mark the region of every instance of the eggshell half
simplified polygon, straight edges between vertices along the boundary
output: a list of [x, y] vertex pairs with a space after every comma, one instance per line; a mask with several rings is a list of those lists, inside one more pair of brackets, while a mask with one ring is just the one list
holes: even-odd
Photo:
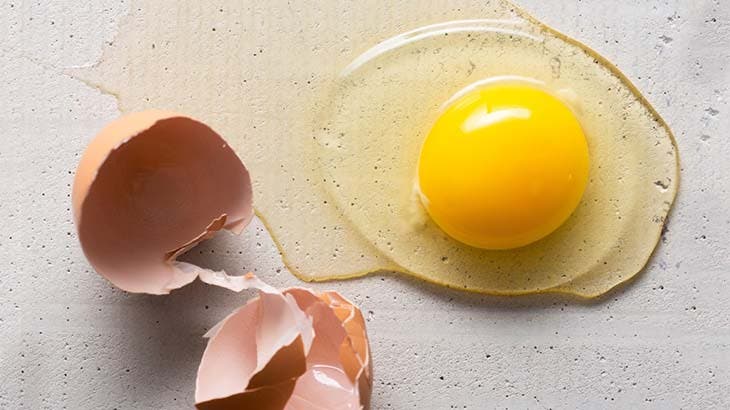
[[216, 132], [197, 120], [172, 112], [154, 110], [131, 114], [114, 121], [101, 131], [89, 145], [80, 162], [76, 173], [72, 195], [73, 211], [81, 245], [86, 256], [95, 270], [124, 291], [165, 294], [194, 280], [203, 269], [174, 260], [181, 254], [223, 229], [238, 233], [249, 223], [253, 215], [251, 182], [248, 171], [234, 152]]
[[369, 408], [372, 383], [372, 370], [364, 319], [359, 309], [346, 299], [333, 291], [317, 295], [307, 289], [291, 288], [280, 292], [262, 282], [251, 273], [241, 278], [205, 273], [200, 278], [212, 284], [221, 279], [228, 287], [241, 289], [254, 288], [259, 289], [259, 296], [234, 312], [208, 332], [210, 339], [199, 368], [196, 387], [196, 406], [200, 409], [212, 410], [245, 408], [303, 410], [338, 409], [360, 409]]

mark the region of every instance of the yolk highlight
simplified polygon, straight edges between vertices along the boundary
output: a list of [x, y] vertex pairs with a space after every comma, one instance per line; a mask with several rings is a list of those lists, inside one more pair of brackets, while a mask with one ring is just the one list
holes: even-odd
[[418, 179], [422, 202], [432, 219], [450, 236], [472, 246], [488, 249], [508, 249], [526, 245], [545, 237], [564, 223], [579, 204], [587, 183], [589, 168], [589, 154], [585, 135], [574, 113], [559, 99], [534, 86], [522, 84], [497, 84], [469, 92], [450, 105], [437, 120], [422, 146], [418, 168]]

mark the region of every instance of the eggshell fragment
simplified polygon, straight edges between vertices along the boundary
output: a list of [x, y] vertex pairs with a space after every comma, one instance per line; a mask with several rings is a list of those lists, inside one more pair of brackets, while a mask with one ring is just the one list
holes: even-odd
[[369, 355], [369, 348], [364, 320], [361, 311], [345, 298], [335, 292], [328, 292], [315, 296], [308, 291], [301, 289], [291, 289], [284, 292], [293, 295], [302, 309], [314, 318], [314, 326], [316, 337], [311, 351], [307, 359], [308, 370], [298, 381], [287, 408], [293, 410], [326, 409], [352, 409], [369, 408], [370, 397], [372, 386], [372, 367]]
[[333, 291], [317, 295], [306, 289], [292, 288], [280, 292], [262, 282], [251, 274], [241, 277], [234, 277], [205, 273], [200, 278], [207, 282], [215, 283], [222, 280], [228, 287], [241, 289], [254, 288], [259, 289], [259, 296], [234, 312], [208, 332], [210, 339], [199, 368], [196, 389], [196, 406], [200, 409], [212, 410], [242, 408], [304, 410], [333, 409], [358, 409], [369, 408], [372, 380], [372, 371], [364, 319], [359, 309], [346, 299]]
[[73, 187], [73, 210], [81, 244], [87, 258], [96, 270], [118, 287], [126, 291], [156, 294], [165, 294], [194, 280], [204, 269], [174, 260], [181, 254], [223, 229], [238, 233], [249, 223], [253, 215], [251, 182], [247, 169], [226, 142], [208, 126], [191, 118], [167, 111], [147, 111], [124, 116], [104, 128], [89, 145], [78, 166]]

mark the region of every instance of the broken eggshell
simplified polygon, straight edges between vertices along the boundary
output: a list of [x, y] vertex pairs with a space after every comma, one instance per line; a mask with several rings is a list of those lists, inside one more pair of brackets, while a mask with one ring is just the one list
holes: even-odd
[[[234, 312], [208, 332], [209, 341], [199, 367], [196, 385], [196, 408], [204, 410], [240, 409], [244, 408], [302, 410], [347, 409], [369, 409], [372, 381], [372, 369], [364, 318], [360, 310], [336, 292], [317, 294], [303, 288], [290, 288], [281, 292], [263, 283], [252, 274], [241, 277], [225, 277], [224, 282], [237, 282], [229, 288], [255, 288], [259, 290], [259, 296]], [[205, 275], [203, 280], [214, 284], [222, 275]]]
[[72, 195], [73, 211], [81, 245], [86, 256], [95, 270], [124, 291], [166, 294], [193, 281], [200, 273], [213, 273], [174, 259], [223, 228], [238, 234], [253, 217], [251, 180], [247, 169], [227, 143], [207, 125], [188, 117], [172, 112], [154, 110], [127, 115], [111, 123], [94, 138], [83, 155], [76, 172]]

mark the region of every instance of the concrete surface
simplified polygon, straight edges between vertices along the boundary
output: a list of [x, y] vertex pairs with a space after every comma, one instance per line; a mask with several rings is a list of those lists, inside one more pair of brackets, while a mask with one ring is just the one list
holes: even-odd
[[[730, 211], [730, 105], [730, 3], [718, 0], [687, 1], [519, 0], [523, 6], [544, 21], [597, 49], [631, 77], [669, 123], [678, 138], [682, 167], [681, 189], [668, 229], [648, 269], [638, 279], [598, 301], [589, 304], [556, 297], [496, 298], [452, 292], [392, 274], [313, 286], [337, 289], [359, 303], [367, 316], [375, 363], [374, 409], [601, 408], [730, 409]], [[103, 124], [119, 114], [114, 99], [65, 74], [68, 68], [98, 62], [104, 42], [113, 41], [117, 25], [129, 6], [127, 2], [105, 1], [0, 1], [0, 300], [0, 409], [146, 409], [191, 408], [196, 367], [205, 345], [202, 333], [248, 297], [197, 283], [165, 297], [130, 295], [115, 289], [90, 269], [79, 248], [70, 212], [70, 186], [77, 161], [86, 143]], [[257, 222], [240, 238], [225, 235], [195, 249], [189, 258], [206, 266], [223, 267], [233, 272], [252, 269], [275, 285], [299, 284], [284, 268], [267, 234]]]

